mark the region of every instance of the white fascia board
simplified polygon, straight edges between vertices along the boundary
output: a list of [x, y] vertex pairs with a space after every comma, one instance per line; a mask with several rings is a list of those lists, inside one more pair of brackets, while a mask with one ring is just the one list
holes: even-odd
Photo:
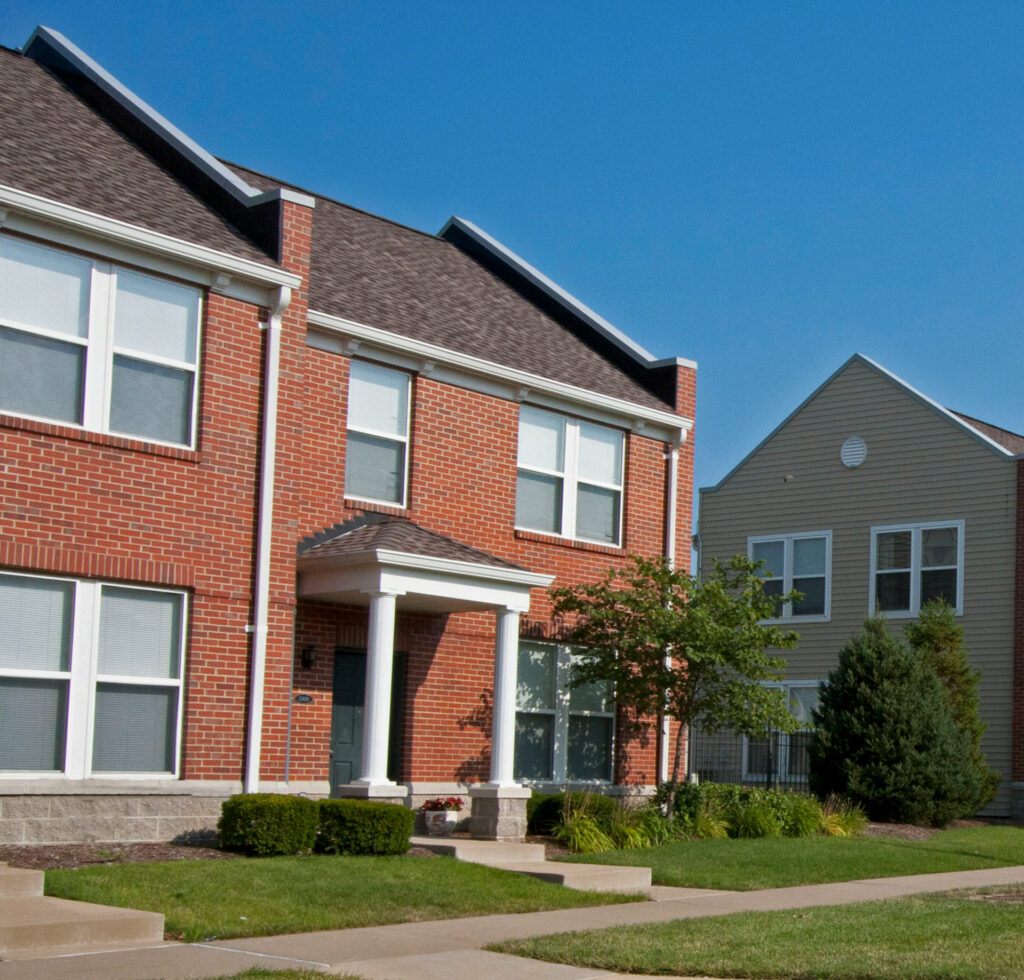
[[1008, 458], [1014, 458], [1014, 454], [1009, 450], [949, 410], [918, 390], [896, 375], [865, 355], [855, 354], [854, 358], [877, 372], [905, 391], [910, 395], [948, 420], [968, 434], [995, 450], [1001, 455]]
[[609, 340], [639, 363], [649, 368], [656, 362], [653, 355], [523, 259], [471, 222], [453, 215], [438, 233], [438, 237], [443, 238], [447, 230], [453, 227], [463, 232], [492, 254], [496, 256], [546, 294]]
[[[262, 294], [269, 288], [284, 286], [295, 289], [302, 285], [301, 277], [277, 267], [265, 265], [122, 221], [48, 199], [0, 184], [0, 227], [83, 247], [59, 232], [72, 232], [94, 242], [98, 240], [135, 253], [164, 258], [191, 268], [197, 268], [215, 274], [206, 278], [207, 284], [226, 295], [235, 295], [230, 285], [237, 279], [259, 286]], [[230, 276], [229, 283], [217, 282], [220, 275]], [[123, 254], [108, 256], [114, 258], [132, 257]], [[249, 299], [246, 294], [238, 298]]]
[[219, 186], [239, 201], [250, 207], [274, 200], [285, 200], [311, 207], [315, 206], [315, 199], [299, 192], [283, 188], [262, 192], [248, 184], [122, 83], [61, 33], [41, 25], [35, 28], [21, 50], [27, 54], [34, 43], [38, 43], [56, 52], [85, 77], [198, 168]]
[[547, 588], [554, 580], [554, 576], [521, 569], [513, 569], [381, 549], [371, 549], [361, 552], [342, 555], [317, 555], [315, 549], [298, 556], [299, 566], [327, 565], [340, 566], [369, 565], [429, 572], [444, 576], [454, 576], [532, 588]]
[[[317, 348], [350, 356], [355, 353], [382, 360], [444, 380], [439, 369], [442, 365], [451, 371], [451, 383], [513, 400], [530, 401], [558, 410], [571, 412], [639, 431], [654, 438], [683, 441], [694, 424], [692, 419], [591, 391], [466, 354], [324, 313], [309, 311], [308, 321], [317, 330], [311, 332], [306, 342]], [[359, 342], [354, 348], [342, 341], [341, 336]], [[481, 385], [477, 379], [499, 383], [500, 387]]]

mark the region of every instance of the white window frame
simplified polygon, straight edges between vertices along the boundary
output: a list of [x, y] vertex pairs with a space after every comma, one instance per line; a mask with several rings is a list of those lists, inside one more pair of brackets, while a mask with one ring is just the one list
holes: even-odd
[[[776, 784], [804, 782], [803, 778], [792, 775], [789, 770], [790, 733], [778, 733], [777, 756], [775, 760], [773, 779]], [[751, 738], [745, 734], [742, 739], [742, 758], [741, 781], [745, 783], [768, 782], [767, 772], [750, 772]], [[781, 682], [768, 682], [763, 685], [771, 689], [786, 691], [787, 707], [791, 704], [790, 691], [794, 689], [819, 688], [820, 680], [793, 680]], [[811, 725], [798, 730], [795, 734], [801, 734], [812, 730]]]
[[[116, 264], [66, 249], [59, 249], [37, 241], [8, 235], [13, 239], [43, 250], [73, 255], [91, 265], [87, 337], [82, 338], [50, 330], [28, 323], [0, 319], [0, 327], [48, 340], [83, 347], [87, 353], [83, 384], [82, 423], [4, 409], [3, 413], [81, 430], [135, 439], [151, 444], [193, 449], [196, 443], [197, 413], [200, 380], [199, 369], [204, 313], [203, 291], [193, 284]], [[135, 275], [172, 282], [194, 292], [196, 299], [196, 332], [195, 363], [184, 362], [119, 346], [114, 343], [115, 309], [118, 272], [122, 269]], [[114, 359], [116, 355], [192, 374], [192, 397], [188, 407], [188, 441], [183, 443], [170, 442], [150, 436], [113, 429], [109, 423], [113, 389]]]
[[[908, 610], [883, 610], [885, 618], [900, 619], [916, 618], [920, 613], [923, 531], [932, 529], [955, 528], [957, 532], [957, 563], [955, 567], [957, 574], [956, 601], [953, 613], [958, 616], [963, 614], [965, 519], [872, 526], [870, 530], [870, 568], [868, 614], [874, 616], [876, 605], [877, 579], [877, 544], [879, 535], [894, 532], [911, 532], [911, 565], [908, 570], [910, 575], [910, 601]], [[929, 566], [928, 570], [955, 568], [951, 565], [941, 566]]]
[[[573, 661], [586, 655], [578, 649], [567, 645], [521, 640], [521, 644], [554, 650], [555, 658], [554, 697], [555, 707], [550, 709], [530, 708], [520, 708], [517, 701], [516, 714], [553, 716], [551, 779], [521, 778], [521, 782], [527, 785], [607, 786], [613, 784], [617, 735], [616, 726], [616, 703], [613, 697], [610, 702], [611, 711], [570, 710], [571, 689], [567, 686], [571, 675]], [[569, 780], [567, 772], [568, 758], [569, 726], [571, 717], [597, 717], [611, 719], [609, 755], [612, 770], [607, 779], [593, 780]]]
[[[407, 372], [374, 362], [354, 359], [350, 359], [349, 371], [350, 379], [352, 366], [363, 364], [404, 379], [406, 386], [406, 407], [404, 432], [398, 435], [353, 424], [351, 420], [351, 383], [346, 410], [346, 433], [355, 432], [390, 442], [401, 443], [403, 447], [403, 469], [401, 485], [401, 496], [399, 501], [364, 496], [345, 491], [344, 495], [345, 499], [355, 501], [400, 508], [407, 508], [409, 482], [412, 402], [412, 376]], [[348, 461], [348, 442], [346, 438], [346, 468]]]
[[[825, 569], [824, 612], [820, 614], [797, 614], [793, 612], [793, 604], [788, 602], [783, 604], [781, 616], [771, 618], [764, 622], [782, 622], [795, 621], [803, 623], [816, 622], [829, 622], [831, 610], [832, 562], [832, 530], [764, 535], [748, 537], [747, 546], [748, 557], [753, 561], [755, 544], [780, 542], [784, 542], [784, 571], [782, 591], [784, 595], [793, 589], [794, 545], [795, 540], [825, 538]], [[813, 576], [798, 576], [802, 578], [808, 578]]]
[[[559, 470], [525, 465], [517, 459], [517, 475], [519, 471], [562, 479], [561, 517], [561, 529], [557, 531], [527, 527], [516, 522], [514, 529], [611, 547], [621, 547], [623, 536], [623, 520], [625, 489], [624, 478], [627, 446], [624, 432], [612, 426], [604, 425], [535, 406], [525, 406], [531, 411], [559, 419], [563, 428], [563, 468]], [[579, 474], [580, 434], [583, 425], [618, 433], [620, 441], [620, 467], [618, 483], [608, 483], [581, 478]], [[597, 487], [618, 493], [618, 510], [616, 520], [618, 536], [614, 542], [585, 537], [576, 532], [577, 505], [578, 489], [580, 485]], [[522, 438], [520, 429], [517, 435], [517, 447]]]
[[[92, 777], [106, 779], [177, 779], [180, 771], [184, 708], [184, 680], [189, 612], [188, 594], [182, 590], [139, 586], [107, 581], [85, 580], [18, 572], [0, 571], [0, 578], [31, 578], [72, 584], [72, 621], [68, 670], [52, 671], [0, 667], [0, 677], [68, 681], [68, 687], [64, 770], [0, 770], [0, 780], [46, 778], [87, 779]], [[178, 690], [172, 771], [121, 772], [104, 770], [93, 773], [92, 762], [97, 686], [106, 683], [146, 687], [172, 687]], [[99, 674], [98, 667], [101, 595], [104, 586], [133, 591], [181, 596], [179, 635], [178, 675], [174, 678]]]

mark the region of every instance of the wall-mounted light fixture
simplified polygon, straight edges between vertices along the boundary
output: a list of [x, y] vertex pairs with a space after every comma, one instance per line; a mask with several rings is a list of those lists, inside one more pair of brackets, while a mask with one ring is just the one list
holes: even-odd
[[317, 651], [315, 646], [310, 645], [302, 648], [300, 655], [300, 662], [303, 668], [308, 670], [313, 668], [317, 659]]

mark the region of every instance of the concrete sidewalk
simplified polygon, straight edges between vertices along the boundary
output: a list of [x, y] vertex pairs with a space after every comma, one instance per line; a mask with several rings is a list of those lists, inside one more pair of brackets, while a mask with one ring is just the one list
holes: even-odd
[[729, 914], [742, 911], [789, 909], [843, 904], [960, 888], [1024, 883], [1024, 866], [932, 874], [745, 892], [653, 887], [651, 902], [510, 915], [478, 917], [198, 944], [169, 943], [141, 949], [0, 962], [0, 980], [181, 980], [234, 974], [250, 966], [313, 969], [336, 974], [350, 973], [371, 980], [431, 980], [454, 975], [522, 980], [541, 978], [580, 980], [617, 976], [604, 971], [554, 965], [484, 952], [481, 947], [501, 940], [621, 925], [652, 923]]

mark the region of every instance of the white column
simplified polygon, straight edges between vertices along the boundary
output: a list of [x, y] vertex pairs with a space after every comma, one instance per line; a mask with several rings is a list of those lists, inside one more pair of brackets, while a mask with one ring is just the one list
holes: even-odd
[[507, 608], [497, 610], [492, 736], [492, 745], [490, 785], [500, 787], [516, 786], [513, 774], [519, 621], [520, 612]]
[[384, 592], [370, 592], [366, 679], [363, 726], [362, 773], [357, 783], [372, 786], [392, 785], [387, 776], [396, 602], [396, 594]]

